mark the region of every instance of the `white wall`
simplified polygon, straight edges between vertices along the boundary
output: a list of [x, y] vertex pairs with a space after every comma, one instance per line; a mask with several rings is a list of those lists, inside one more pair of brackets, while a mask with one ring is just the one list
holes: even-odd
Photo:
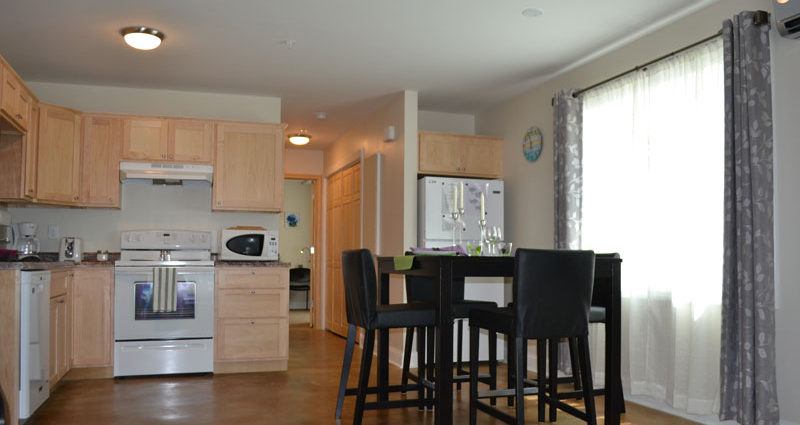
[[800, 181], [800, 169], [797, 165], [800, 160], [800, 121], [798, 115], [800, 103], [800, 41], [779, 37], [773, 29], [771, 40], [773, 68], [773, 96], [775, 180], [775, 194], [776, 300], [777, 353], [778, 387], [779, 400], [782, 419], [800, 424], [800, 368], [797, 363], [800, 358], [800, 333], [797, 326], [800, 321], [800, 264], [797, 257], [800, 252], [800, 192], [797, 188]]
[[122, 210], [36, 207], [22, 208], [9, 208], [13, 222], [30, 221], [39, 224], [38, 234], [43, 252], [57, 252], [59, 239], [48, 239], [47, 227], [51, 224], [59, 226], [59, 236], [78, 236], [84, 240], [85, 252], [91, 252], [100, 249], [118, 252], [120, 245], [119, 232], [125, 230], [150, 229], [171, 229], [213, 231], [214, 237], [213, 252], [217, 251], [216, 235], [220, 229], [237, 225], [249, 225], [260, 226], [270, 229], [278, 229], [280, 222], [280, 214], [221, 212], [211, 212], [211, 187], [207, 185], [165, 186], [154, 186], [150, 184], [128, 183], [122, 185]]
[[25, 81], [42, 102], [53, 103], [83, 111], [128, 114], [160, 115], [169, 116], [250, 121], [270, 123], [279, 123], [281, 118], [281, 99], [277, 97], [257, 96], [135, 88], [83, 85]]
[[[215, 235], [219, 229], [235, 225], [258, 225], [275, 230], [280, 223], [279, 214], [211, 212], [211, 186], [160, 187], [149, 185], [123, 184], [122, 189], [122, 210], [53, 208], [47, 207], [9, 208], [14, 222], [33, 221], [40, 225], [39, 233], [43, 251], [57, 251], [59, 241], [47, 239], [47, 224], [59, 225], [60, 236], [78, 236], [84, 239], [87, 252], [99, 249], [119, 251], [119, 231], [124, 230], [154, 228], [170, 228], [213, 231]], [[280, 122], [280, 98], [269, 97], [115, 87], [36, 82], [29, 82], [29, 86], [41, 100], [85, 111], [133, 114], [150, 114], [171, 116], [238, 120], [274, 123]]]
[[[311, 185], [301, 180], [285, 180], [284, 185], [284, 212], [281, 216], [279, 228], [279, 249], [281, 261], [291, 263], [291, 267], [309, 267], [309, 254], [300, 254], [300, 250], [311, 245], [312, 216], [311, 207]], [[298, 227], [287, 227], [286, 220], [286, 214], [295, 214], [298, 218]]]
[[324, 152], [319, 150], [299, 149], [293, 149], [287, 148], [284, 152], [284, 174], [310, 175], [319, 176], [323, 174], [323, 156]]
[[[721, 28], [721, 22], [744, 10], [774, 10], [769, 0], [725, 0], [704, 8], [644, 37], [550, 80], [514, 98], [476, 114], [476, 133], [505, 137], [504, 170], [506, 197], [506, 234], [511, 236], [517, 246], [550, 248], [553, 243], [553, 180], [552, 127], [553, 115], [550, 98], [560, 89], [585, 87], [715, 33]], [[779, 401], [783, 423], [800, 423], [800, 387], [800, 368], [795, 363], [800, 356], [800, 333], [796, 330], [800, 319], [800, 262], [796, 261], [800, 248], [800, 194], [796, 187], [800, 179], [800, 128], [797, 112], [800, 108], [800, 41], [781, 38], [772, 29], [775, 162], [775, 203], [777, 331], [777, 366]], [[544, 148], [539, 161], [530, 164], [521, 156], [521, 141], [525, 130], [532, 125], [540, 126], [544, 135]]]
[[428, 111], [420, 110], [418, 114], [418, 126], [420, 131], [442, 132], [464, 134], [475, 134], [475, 116], [470, 114], [461, 114], [433, 111]]

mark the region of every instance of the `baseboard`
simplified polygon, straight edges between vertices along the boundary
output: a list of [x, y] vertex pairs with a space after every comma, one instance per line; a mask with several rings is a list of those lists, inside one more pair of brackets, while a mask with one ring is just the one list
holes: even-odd
[[72, 367], [62, 379], [63, 380], [72, 380], [95, 379], [113, 378], [113, 365], [108, 367]]

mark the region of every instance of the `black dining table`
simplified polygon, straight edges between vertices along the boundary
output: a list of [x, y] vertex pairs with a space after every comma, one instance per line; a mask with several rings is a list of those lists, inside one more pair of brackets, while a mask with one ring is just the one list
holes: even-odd
[[[416, 256], [410, 269], [400, 271], [395, 268], [394, 257], [388, 256], [378, 257], [379, 288], [378, 299], [380, 304], [389, 304], [390, 275], [407, 275], [431, 277], [438, 283], [438, 299], [435, 305], [437, 320], [436, 335], [437, 347], [435, 391], [436, 398], [435, 425], [451, 425], [453, 421], [453, 324], [454, 320], [452, 292], [453, 283], [468, 277], [513, 277], [514, 257], [431, 256]], [[621, 331], [620, 310], [621, 298], [620, 287], [621, 259], [611, 255], [597, 255], [595, 265], [595, 278], [592, 305], [606, 307], [605, 391], [598, 392], [605, 395], [605, 424], [616, 425], [620, 424], [620, 412], [623, 403], [619, 398], [621, 391], [614, 390], [620, 383], [620, 345]], [[378, 401], [388, 401], [389, 349], [389, 330], [380, 330], [378, 336]]]

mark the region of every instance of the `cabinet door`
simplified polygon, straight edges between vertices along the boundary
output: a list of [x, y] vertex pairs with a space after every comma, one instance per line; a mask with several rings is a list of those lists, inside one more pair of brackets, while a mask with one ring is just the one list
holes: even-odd
[[80, 117], [78, 113], [69, 109], [52, 105], [41, 105], [40, 112], [37, 175], [37, 195], [40, 200], [61, 203], [76, 204], [79, 198], [80, 172]]
[[472, 176], [491, 177], [498, 178], [502, 177], [503, 139], [485, 138], [470, 138], [464, 141], [464, 162], [462, 171], [467, 174]]
[[419, 172], [423, 174], [450, 174], [462, 172], [463, 162], [462, 148], [459, 144], [459, 141], [451, 135], [447, 134], [433, 133], [420, 133], [419, 138]]
[[181, 162], [204, 163], [211, 164], [212, 160], [213, 146], [213, 123], [209, 121], [168, 119], [168, 159]]
[[65, 375], [69, 368], [69, 355], [67, 351], [68, 331], [68, 297], [65, 295], [50, 299], [50, 388], [53, 389], [60, 379]]
[[122, 133], [122, 119], [115, 117], [84, 115], [83, 120], [81, 185], [81, 205], [103, 207], [120, 207], [120, 201], [119, 162]]
[[274, 358], [284, 358], [288, 356], [288, 318], [278, 319], [222, 319], [217, 321], [217, 329], [215, 337], [216, 353], [216, 360], [264, 360]]
[[4, 67], [2, 70], [2, 90], [0, 90], [0, 108], [11, 121], [16, 124], [20, 130], [25, 131], [26, 127], [22, 125], [23, 117], [20, 105], [20, 97], [23, 89], [21, 81], [16, 77], [10, 69]]
[[17, 113], [17, 121], [20, 127], [24, 130], [30, 130], [30, 124], [33, 101], [33, 96], [21, 82], [22, 81], [17, 80], [20, 85], [20, 90], [18, 94]]
[[125, 118], [123, 124], [123, 140], [121, 156], [122, 160], [152, 160], [163, 161], [167, 160], [167, 123], [165, 119], [157, 118], [143, 118]]
[[95, 269], [83, 268], [75, 270], [72, 288], [72, 336], [73, 340], [72, 349], [72, 359], [74, 367], [105, 367], [113, 365], [113, 272], [110, 268], [99, 268]]
[[251, 318], [284, 317], [288, 316], [289, 297], [289, 293], [288, 289], [230, 289], [219, 291], [216, 302], [218, 303], [216, 309], [218, 318]]
[[215, 147], [215, 158], [212, 210], [234, 210], [276, 212], [282, 210], [283, 200], [283, 153], [284, 145], [282, 127], [277, 125], [236, 124], [218, 123]]
[[31, 120], [29, 130], [25, 136], [24, 170], [23, 183], [23, 191], [24, 197], [31, 199], [35, 199], [37, 195], [36, 185], [37, 177], [37, 163], [39, 135], [39, 106], [34, 104], [31, 108]]

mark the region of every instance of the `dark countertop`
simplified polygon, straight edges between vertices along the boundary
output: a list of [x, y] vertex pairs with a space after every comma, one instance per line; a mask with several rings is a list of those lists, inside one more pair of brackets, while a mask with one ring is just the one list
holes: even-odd
[[215, 261], [215, 267], [280, 267], [291, 268], [291, 263], [272, 261], [228, 261], [219, 260]]

